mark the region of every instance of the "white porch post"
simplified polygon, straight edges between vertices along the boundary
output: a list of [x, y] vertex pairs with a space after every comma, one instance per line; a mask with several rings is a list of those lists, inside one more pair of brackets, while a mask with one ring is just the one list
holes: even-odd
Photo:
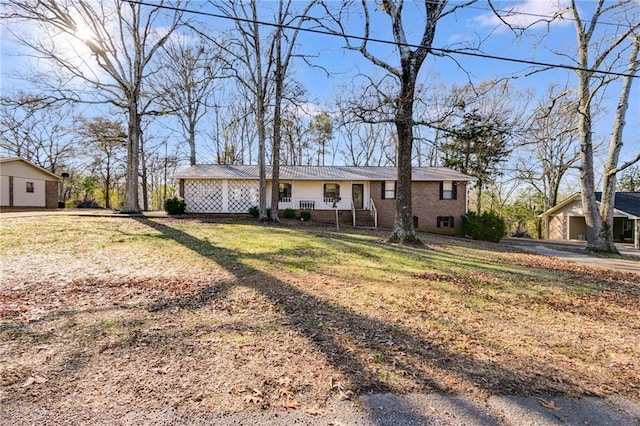
[[228, 212], [229, 210], [229, 198], [228, 193], [229, 189], [228, 180], [224, 179], [226, 180], [222, 180], [222, 212]]
[[636, 218], [635, 222], [634, 245], [635, 249], [640, 249], [640, 218]]

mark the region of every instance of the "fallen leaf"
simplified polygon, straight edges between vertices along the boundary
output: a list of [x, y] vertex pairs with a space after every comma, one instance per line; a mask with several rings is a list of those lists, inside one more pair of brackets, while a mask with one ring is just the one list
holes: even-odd
[[287, 399], [283, 404], [283, 407], [288, 410], [291, 409], [295, 409], [299, 407], [300, 405], [300, 403], [296, 401], [291, 399]]
[[47, 380], [47, 379], [37, 375], [33, 376], [31, 376], [20, 386], [22, 387], [26, 387], [30, 386], [34, 384], [42, 384], [48, 381]]
[[312, 416], [323, 416], [326, 412], [326, 411], [319, 408], [308, 408], [303, 412], [306, 414]]
[[350, 400], [353, 393], [351, 392], [353, 391], [349, 391], [343, 392], [345, 391], [340, 391], [338, 396], [339, 400]]
[[281, 388], [279, 391], [279, 395], [281, 398], [284, 397], [288, 399], [293, 397], [293, 392], [288, 388]]
[[244, 398], [244, 402], [247, 403], [252, 404], [250, 403], [257, 404], [261, 404], [263, 401], [263, 399], [257, 396], [253, 395], [246, 395]]
[[47, 379], [36, 375], [35, 377], [34, 375], [35, 383], [39, 384], [43, 384], [43, 383], [47, 382]]
[[556, 411], [560, 411], [562, 408], [555, 405], [554, 401], [548, 401], [541, 398], [538, 398], [539, 403], [546, 408], [551, 409]]
[[34, 377], [30, 377], [20, 386], [23, 387], [27, 387], [35, 383], [35, 379]]
[[29, 308], [23, 305], [21, 305], [18, 309], [22, 312], [24, 313], [28, 311], [29, 309]]

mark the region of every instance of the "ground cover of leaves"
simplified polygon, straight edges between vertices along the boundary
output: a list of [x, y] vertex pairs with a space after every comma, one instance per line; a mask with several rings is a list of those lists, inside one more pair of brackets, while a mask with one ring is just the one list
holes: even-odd
[[494, 394], [539, 395], [620, 395], [640, 402], [640, 275], [598, 270], [495, 245], [424, 234], [425, 248], [385, 244], [383, 231], [333, 230], [321, 227], [263, 226], [251, 221], [218, 223], [190, 219], [40, 217], [3, 219], [0, 230], [2, 267], [0, 282], [0, 404], [7, 411], [33, 406], [59, 412], [72, 408], [92, 412], [164, 407], [190, 413], [215, 413], [272, 408], [303, 411], [312, 416], [322, 415], [327, 400], [371, 392], [439, 392], [484, 397]]

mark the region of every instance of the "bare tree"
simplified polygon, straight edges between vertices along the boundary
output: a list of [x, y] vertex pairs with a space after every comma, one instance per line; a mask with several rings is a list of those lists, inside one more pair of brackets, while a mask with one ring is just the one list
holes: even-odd
[[370, 62], [384, 71], [395, 80], [397, 90], [389, 97], [393, 111], [393, 121], [396, 128], [398, 145], [397, 154], [397, 177], [396, 212], [393, 230], [388, 240], [394, 242], [411, 242], [417, 240], [412, 218], [412, 202], [411, 193], [413, 144], [414, 140], [414, 108], [417, 78], [423, 63], [429, 53], [435, 36], [437, 23], [444, 17], [464, 5], [460, 3], [445, 12], [447, 0], [424, 0], [425, 20], [420, 40], [414, 47], [408, 41], [403, 21], [404, 1], [381, 0], [379, 6], [389, 17], [396, 50], [399, 56], [399, 64], [395, 65], [376, 56], [369, 48], [370, 30], [369, 2], [362, 0], [361, 4], [364, 21], [363, 39], [359, 45], [354, 45], [344, 30], [344, 14], [346, 7], [341, 8], [339, 15], [332, 13], [329, 7], [325, 7], [327, 13], [343, 35], [347, 48], [360, 52]]
[[118, 179], [121, 170], [125, 168], [126, 161], [124, 160], [126, 149], [127, 135], [121, 122], [107, 119], [103, 117], [97, 117], [90, 119], [82, 118], [79, 123], [78, 132], [83, 138], [83, 145], [87, 154], [91, 160], [90, 164], [93, 174], [100, 175], [104, 191], [105, 208], [112, 208], [111, 197], [114, 182]]
[[20, 92], [14, 97], [1, 97], [0, 102], [0, 151], [9, 155], [22, 157], [29, 161], [54, 173], [62, 173], [73, 162], [78, 150], [77, 138], [72, 125], [74, 114], [73, 104], [54, 102], [44, 97]]
[[[309, 1], [301, 13], [297, 15], [291, 10], [292, 0], [280, 0], [278, 4], [277, 25], [273, 41], [272, 60], [275, 64], [274, 69], [274, 101], [273, 124], [272, 167], [271, 221], [280, 222], [278, 215], [278, 207], [280, 195], [279, 188], [279, 176], [281, 141], [282, 137], [281, 130], [282, 108], [285, 86], [285, 80], [293, 57], [300, 26], [307, 20], [309, 12], [317, 0]], [[288, 27], [295, 27], [288, 33], [284, 30]]]
[[259, 185], [259, 220], [267, 220], [266, 199], [266, 140], [267, 136], [266, 117], [268, 106], [268, 78], [271, 73], [273, 65], [272, 57], [273, 39], [271, 45], [271, 50], [265, 50], [263, 44], [263, 36], [260, 30], [260, 18], [258, 14], [257, 0], [246, 2], [234, 0], [229, 0], [225, 2], [211, 2], [212, 5], [234, 21], [234, 32], [223, 46], [216, 40], [194, 28], [199, 33], [206, 39], [221, 47], [225, 52], [226, 63], [224, 67], [235, 78], [237, 83], [251, 96], [256, 120], [258, 151]]
[[[638, 55], [640, 48], [640, 24], [638, 2], [631, 0], [622, 0], [614, 3], [598, 0], [592, 15], [585, 19], [575, 0], [571, 0], [569, 7], [570, 12], [574, 19], [577, 39], [576, 47], [579, 67], [576, 71], [578, 79], [578, 125], [580, 144], [580, 174], [582, 202], [587, 228], [587, 248], [594, 251], [617, 252], [613, 239], [613, 212], [617, 173], [640, 160], [640, 151], [629, 161], [619, 166], [619, 156], [623, 143], [623, 133], [632, 82], [640, 67]], [[612, 131], [603, 172], [603, 190], [599, 210], [595, 196], [595, 176], [592, 103], [596, 93], [608, 87], [616, 80], [621, 81], [618, 104], [612, 120]], [[604, 18], [610, 21], [618, 20], [621, 24], [615, 28], [616, 32], [607, 35], [608, 39], [598, 32], [599, 24]], [[597, 73], [592, 70], [613, 70], [619, 60], [626, 52], [628, 60], [622, 76], [615, 76], [609, 73]]]
[[[165, 1], [161, 1], [155, 6], [144, 6], [120, 0], [97, 2], [85, 0], [51, 0], [34, 2], [27, 0], [5, 0], [3, 16], [19, 23], [33, 23], [41, 29], [44, 36], [29, 37], [27, 32], [13, 31], [14, 35], [26, 46], [65, 72], [71, 80], [87, 84], [95, 89], [94, 95], [126, 112], [128, 124], [126, 190], [126, 198], [123, 208], [123, 212], [136, 212], [140, 210], [138, 192], [141, 106], [140, 102], [142, 87], [152, 70], [154, 56], [179, 25], [181, 16], [179, 11], [169, 15], [161, 8]], [[68, 52], [69, 40], [74, 43], [72, 52]], [[89, 52], [80, 52], [79, 45], [84, 46]], [[67, 39], [60, 39], [61, 33]], [[60, 44], [55, 40], [64, 40]]]
[[214, 44], [208, 44], [203, 43], [195, 44], [186, 36], [182, 36], [163, 45], [160, 58], [164, 64], [161, 71], [155, 75], [153, 84], [154, 90], [158, 92], [158, 102], [165, 113], [175, 116], [180, 124], [189, 147], [189, 165], [195, 165], [197, 161], [196, 150], [196, 137], [200, 120], [207, 114], [210, 99], [215, 89], [214, 84], [217, 78], [221, 78], [220, 73], [221, 63], [218, 59], [221, 49]]
[[515, 170], [519, 179], [528, 183], [542, 196], [543, 204], [542, 209], [546, 210], [557, 204], [559, 191], [563, 179], [570, 170], [575, 167], [579, 159], [577, 124], [578, 117], [575, 105], [575, 99], [571, 99], [570, 94], [567, 90], [558, 91], [555, 86], [551, 86], [546, 99], [540, 101], [532, 113], [531, 124], [525, 136], [525, 144], [520, 148], [521, 154]]

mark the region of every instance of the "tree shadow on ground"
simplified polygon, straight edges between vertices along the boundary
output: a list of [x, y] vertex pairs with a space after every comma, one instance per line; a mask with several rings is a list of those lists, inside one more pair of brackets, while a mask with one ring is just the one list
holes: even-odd
[[[393, 375], [402, 376], [413, 382], [416, 390], [446, 393], [458, 393], [466, 389], [485, 394], [581, 394], [582, 390], [576, 384], [564, 382], [560, 379], [563, 373], [548, 365], [538, 365], [535, 374], [510, 369], [488, 360], [477, 359], [451, 350], [440, 344], [429, 341], [402, 326], [378, 320], [338, 305], [325, 301], [246, 263], [253, 255], [244, 255], [221, 247], [211, 248], [208, 243], [185, 232], [157, 221], [146, 219], [136, 219], [222, 266], [235, 277], [237, 285], [248, 287], [257, 291], [287, 315], [289, 324], [303, 334], [323, 355], [332, 365], [350, 379], [355, 392], [361, 394], [373, 392], [397, 392], [402, 391], [394, 384]], [[381, 367], [377, 372], [370, 369], [362, 359], [373, 356]], [[158, 302], [158, 306], [180, 306], [187, 302], [167, 300]], [[217, 259], [218, 254], [224, 257], [222, 262]], [[388, 374], [378, 374], [384, 369]]]

